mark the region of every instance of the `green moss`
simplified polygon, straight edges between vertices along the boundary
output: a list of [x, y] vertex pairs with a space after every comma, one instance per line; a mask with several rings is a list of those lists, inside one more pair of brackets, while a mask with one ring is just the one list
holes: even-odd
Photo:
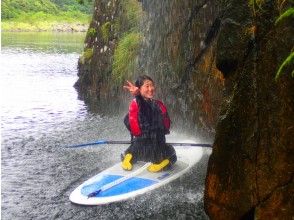
[[113, 23], [113, 28], [116, 33], [128, 32], [132, 31], [132, 32], [140, 30], [139, 29], [139, 24], [141, 19], [143, 15], [142, 7], [140, 2], [136, 0], [123, 0], [125, 1], [120, 1], [122, 14], [119, 19], [116, 19]]
[[123, 9], [124, 8], [126, 11], [126, 17], [128, 21], [129, 24], [133, 27], [137, 27], [139, 23], [140, 19], [142, 15], [142, 8], [138, 2], [137, 0], [126, 0], [122, 2]]
[[294, 76], [294, 52], [291, 52], [289, 55], [283, 62], [279, 68], [276, 74], [275, 79], [276, 81], [282, 74], [290, 72], [288, 73], [290, 73], [293, 78]]
[[108, 41], [110, 33], [111, 27], [111, 23], [109, 22], [104, 23], [101, 27], [101, 29], [102, 37], [105, 42]]
[[262, 7], [263, 7], [266, 2], [266, 0], [249, 0], [249, 5], [251, 8], [254, 15], [256, 15], [256, 13], [264, 11]]
[[86, 35], [86, 38], [91, 37], [95, 37], [97, 33], [96, 29], [94, 28], [89, 28]]
[[142, 35], [139, 31], [139, 26], [141, 19], [143, 15], [142, 7], [140, 2], [136, 0], [125, 0], [121, 1], [121, 5], [123, 13], [119, 20], [114, 21], [113, 26], [114, 30], [118, 33], [125, 33], [121, 35], [116, 48], [115, 48], [113, 57], [112, 70], [113, 78], [117, 83], [121, 83], [125, 80], [131, 78], [134, 73], [136, 67], [138, 54], [142, 39]]
[[121, 23], [119, 19], [115, 19], [113, 25], [113, 29], [115, 33], [119, 33], [121, 29]]
[[258, 5], [259, 6], [264, 3], [264, 0], [249, 0], [249, 5], [253, 6], [254, 5]]
[[90, 61], [93, 56], [93, 48], [87, 48], [79, 58], [79, 62], [82, 64], [86, 64], [85, 63]]
[[275, 23], [276, 25], [285, 20], [291, 18], [293, 19], [294, 17], [294, 8], [292, 7], [290, 8], [284, 12], [284, 13], [280, 15], [278, 19], [277, 19]]
[[113, 66], [112, 64], [113, 71], [113, 75], [115, 80], [121, 83], [122, 82], [126, 79], [130, 78], [135, 68], [137, 56], [138, 56], [139, 48], [142, 40], [142, 36], [140, 33], [136, 32], [132, 32], [127, 34], [118, 42], [118, 46], [115, 50], [113, 58]]

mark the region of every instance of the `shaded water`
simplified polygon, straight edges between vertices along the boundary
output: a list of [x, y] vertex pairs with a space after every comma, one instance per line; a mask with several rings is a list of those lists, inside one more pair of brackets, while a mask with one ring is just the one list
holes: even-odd
[[[130, 137], [123, 125], [121, 116], [104, 116], [89, 111], [83, 102], [79, 100], [73, 85], [77, 78], [77, 59], [82, 50], [84, 34], [18, 33], [2, 33], [1, 70], [0, 81], [1, 95], [1, 177], [2, 219], [168, 219], [206, 219], [203, 209], [203, 191], [208, 153], [204, 155], [201, 161], [186, 175], [172, 183], [146, 194], [127, 201], [100, 206], [87, 207], [71, 204], [68, 198], [72, 190], [88, 178], [117, 162], [120, 154], [127, 146], [112, 145], [91, 147], [80, 149], [65, 149], [64, 145], [81, 143], [101, 139], [126, 140]], [[173, 141], [179, 141], [192, 138], [173, 131], [168, 140]]]

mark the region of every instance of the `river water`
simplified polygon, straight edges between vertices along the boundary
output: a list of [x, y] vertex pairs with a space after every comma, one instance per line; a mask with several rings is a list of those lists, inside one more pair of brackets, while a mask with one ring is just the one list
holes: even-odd
[[[203, 209], [203, 194], [206, 169], [209, 152], [205, 150], [201, 160], [191, 171], [179, 179], [163, 187], [130, 200], [101, 206], [80, 206], [71, 203], [68, 198], [70, 193], [81, 183], [97, 173], [119, 161], [120, 153], [128, 146], [106, 145], [75, 149], [64, 148], [65, 145], [83, 143], [101, 139], [122, 140], [129, 140], [129, 134], [122, 124], [122, 115], [114, 116], [101, 115], [91, 111], [79, 98], [73, 85], [77, 79], [77, 60], [82, 51], [84, 34], [58, 33], [1, 33], [1, 72], [0, 76], [1, 96], [1, 211], [2, 219], [125, 219], [207, 219]], [[188, 136], [181, 132], [172, 131], [167, 141], [184, 141], [188, 140], [200, 141], [195, 137]]]

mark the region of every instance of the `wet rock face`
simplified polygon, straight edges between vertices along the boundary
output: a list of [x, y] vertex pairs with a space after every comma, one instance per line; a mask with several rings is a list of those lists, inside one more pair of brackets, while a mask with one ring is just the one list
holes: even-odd
[[154, 77], [156, 82], [158, 82], [158, 91], [160, 96], [171, 109], [171, 116], [175, 119], [174, 124], [180, 127], [184, 127], [201, 135], [212, 138], [213, 136], [222, 97], [223, 79], [222, 75], [215, 65], [215, 56], [216, 46], [215, 42], [220, 26], [218, 6], [216, 1], [178, 1], [174, 0], [166, 1], [155, 1], [143, 0], [142, 5], [147, 14], [144, 32], [145, 40], [143, 44], [142, 52], [139, 58], [140, 72], [144, 72]]
[[275, 82], [274, 78], [279, 67], [293, 47], [293, 27], [286, 22], [275, 26], [275, 21], [281, 12], [285, 11], [289, 5], [271, 1], [264, 1], [254, 8], [246, 2], [242, 4], [238, 1], [231, 0], [221, 2], [224, 13], [222, 20], [222, 27], [218, 40], [216, 65], [223, 73], [225, 77], [225, 94], [217, 127], [215, 140], [212, 154], [209, 160], [205, 191], [205, 209], [211, 219], [291, 219], [293, 215], [293, 164], [293, 153], [294, 117], [294, 82], [290, 75], [285, 74]]
[[108, 90], [109, 85], [105, 83], [110, 78], [112, 58], [117, 39], [117, 36], [121, 33], [115, 33], [114, 29], [115, 21], [120, 15], [119, 11], [120, 5], [120, 1], [104, 1], [95, 1], [93, 17], [88, 29], [85, 41], [84, 49], [84, 53], [80, 56], [78, 64], [78, 74], [79, 78], [75, 85], [82, 99], [100, 99], [101, 90]]
[[[138, 74], [147, 74], [153, 77], [157, 85], [158, 98], [163, 100], [168, 107], [174, 126], [183, 127], [194, 134], [206, 136], [212, 138], [215, 133], [215, 127], [222, 97], [223, 81], [222, 73], [216, 68], [215, 59], [216, 46], [215, 42], [220, 26], [218, 7], [216, 1], [199, 1], [191, 0], [183, 1], [171, 0], [167, 1], [147, 0], [138, 1], [143, 10], [139, 28], [143, 38], [139, 54], [135, 61], [136, 65], [131, 80], [135, 79]], [[123, 1], [115, 0], [108, 1], [96, 0], [94, 16], [89, 28], [85, 43], [85, 51], [79, 60], [79, 79], [75, 85], [84, 100], [98, 99], [101, 103], [104, 99], [121, 101], [125, 100], [125, 95], [122, 91], [122, 85], [113, 80], [113, 56], [120, 40], [125, 32], [129, 32], [128, 24], [123, 20], [128, 9], [121, 10]], [[103, 33], [105, 29], [110, 31], [106, 40]], [[119, 22], [120, 28], [116, 29]]]

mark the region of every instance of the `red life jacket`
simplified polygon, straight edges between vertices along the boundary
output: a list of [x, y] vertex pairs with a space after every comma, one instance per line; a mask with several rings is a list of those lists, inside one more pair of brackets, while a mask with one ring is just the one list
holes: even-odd
[[146, 101], [141, 97], [137, 97], [130, 102], [129, 111], [124, 121], [127, 127], [130, 131], [133, 136], [140, 136], [145, 133], [156, 132], [167, 134], [169, 133], [170, 125], [170, 119], [167, 112], [167, 108], [165, 106], [162, 102], [158, 100], [154, 100]]

